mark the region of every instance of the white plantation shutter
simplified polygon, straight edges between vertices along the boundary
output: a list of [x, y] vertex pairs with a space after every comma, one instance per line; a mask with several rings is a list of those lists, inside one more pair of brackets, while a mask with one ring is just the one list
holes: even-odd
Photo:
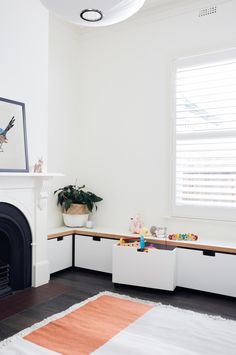
[[217, 218], [236, 220], [236, 89], [236, 51], [232, 50], [219, 55], [204, 56], [177, 61], [176, 78], [175, 121], [175, 144], [176, 150], [174, 198], [175, 214], [182, 216]]

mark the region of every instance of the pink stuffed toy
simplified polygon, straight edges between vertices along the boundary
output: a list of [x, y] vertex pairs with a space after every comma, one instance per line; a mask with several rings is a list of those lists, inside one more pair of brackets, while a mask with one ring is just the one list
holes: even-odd
[[143, 227], [143, 223], [140, 215], [138, 214], [133, 218], [131, 218], [131, 221], [130, 230], [132, 233], [139, 234], [141, 230]]

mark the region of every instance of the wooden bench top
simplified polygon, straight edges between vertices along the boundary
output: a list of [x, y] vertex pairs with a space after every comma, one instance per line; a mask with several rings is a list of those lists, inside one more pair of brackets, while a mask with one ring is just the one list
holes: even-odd
[[[208, 239], [199, 238], [199, 241], [177, 241], [165, 240], [157, 238], [150, 238], [145, 238], [148, 242], [184, 248], [193, 249], [208, 250], [225, 253], [236, 254], [236, 242], [229, 241], [217, 241]], [[75, 235], [79, 235], [93, 237], [91, 236], [119, 240], [120, 238], [127, 237], [137, 237], [137, 235], [127, 233], [127, 232], [124, 233], [120, 231], [112, 231], [106, 228], [95, 228], [91, 229], [83, 228], [71, 228], [63, 226], [62, 227], [54, 228], [48, 231], [48, 240], [53, 239], [64, 236]]]

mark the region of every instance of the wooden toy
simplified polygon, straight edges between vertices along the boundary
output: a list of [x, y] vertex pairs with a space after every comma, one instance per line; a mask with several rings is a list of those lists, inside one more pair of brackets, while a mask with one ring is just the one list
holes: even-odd
[[172, 234], [168, 236], [168, 239], [171, 240], [185, 240], [196, 241], [198, 240], [198, 236], [194, 234], [190, 233], [185, 233], [187, 234]]
[[136, 237], [138, 238], [129, 238], [123, 237], [125, 238], [120, 238], [119, 243], [120, 246], [133, 247], [139, 247], [139, 242], [140, 238]]
[[124, 238], [120, 238], [119, 243], [120, 246], [125, 245], [125, 241]]

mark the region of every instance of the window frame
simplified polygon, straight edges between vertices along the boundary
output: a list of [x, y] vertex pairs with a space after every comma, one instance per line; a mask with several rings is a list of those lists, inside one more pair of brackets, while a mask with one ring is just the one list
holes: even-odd
[[[176, 144], [177, 140], [176, 125], [176, 79], [177, 69], [190, 67], [193, 66], [205, 65], [216, 62], [229, 61], [232, 57], [235, 61], [236, 57], [236, 47], [234, 48], [227, 49], [220, 51], [197, 55], [175, 59], [172, 66], [172, 105], [172, 122], [171, 157], [171, 217], [196, 219], [226, 221], [236, 222], [236, 207], [200, 206], [194, 205], [177, 205], [176, 200]], [[235, 131], [227, 133], [230, 135], [235, 135]]]

